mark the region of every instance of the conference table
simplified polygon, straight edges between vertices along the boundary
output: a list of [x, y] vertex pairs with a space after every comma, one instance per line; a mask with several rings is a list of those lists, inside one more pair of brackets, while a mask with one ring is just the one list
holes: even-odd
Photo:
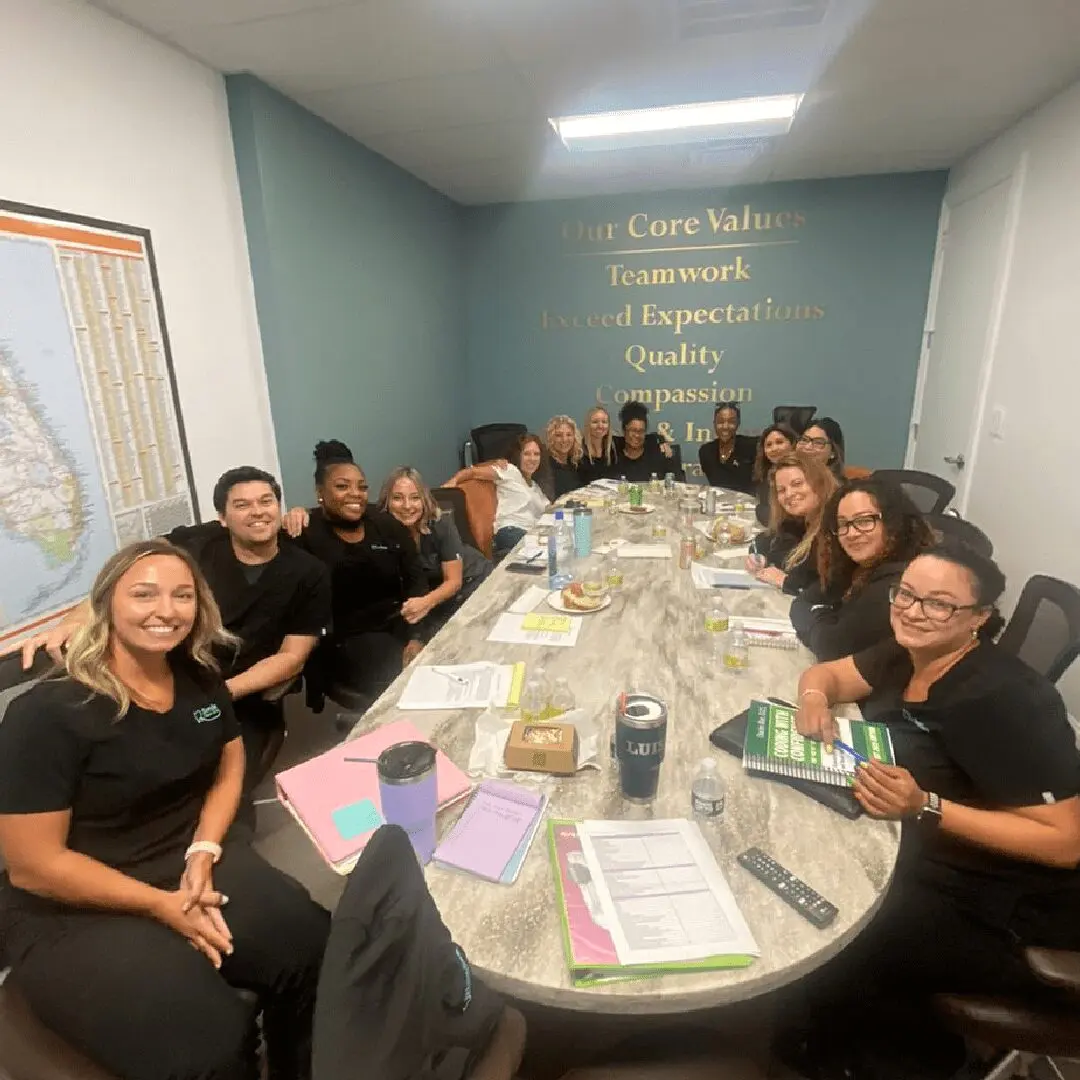
[[[723, 818], [702, 829], [760, 948], [761, 956], [746, 968], [678, 974], [581, 988], [572, 986], [565, 958], [554, 878], [544, 830], [538, 836], [514, 885], [497, 884], [430, 865], [425, 874], [446, 925], [484, 979], [496, 988], [526, 1003], [584, 1012], [662, 1016], [745, 1001], [793, 982], [839, 953], [873, 917], [891, 880], [899, 845], [899, 825], [865, 818], [850, 820], [781, 783], [747, 775], [736, 758], [711, 747], [709, 731], [746, 708], [752, 698], [773, 695], [793, 699], [799, 674], [813, 660], [805, 650], [752, 646], [748, 670], [729, 674], [714, 657], [704, 618], [716, 595], [694, 587], [689, 570], [679, 568], [678, 549], [690, 489], [682, 489], [680, 497], [645, 496], [657, 511], [637, 517], [606, 508], [593, 511], [593, 546], [614, 540], [671, 545], [670, 559], [620, 558], [624, 581], [605, 610], [583, 615], [579, 639], [573, 648], [496, 644], [486, 640], [495, 619], [530, 586], [547, 580], [497, 569], [425, 649], [417, 663], [450, 664], [482, 660], [544, 666], [549, 678], [566, 677], [579, 706], [595, 717], [602, 731], [599, 770], [584, 770], [571, 777], [528, 776], [550, 796], [549, 817], [570, 819], [689, 818], [691, 781], [702, 757], [714, 758], [727, 789]], [[669, 711], [666, 751], [655, 802], [644, 808], [623, 801], [608, 745], [619, 691], [648, 692], [664, 700]], [[411, 673], [408, 668], [355, 724], [354, 736], [396, 719], [408, 718], [461, 768], [468, 767], [478, 711], [402, 712], [395, 705]], [[735, 856], [751, 846], [761, 847], [838, 907], [838, 918], [825, 930], [816, 929], [738, 865]], [[268, 858], [304, 882], [321, 901], [332, 904], [346, 882], [321, 862], [298, 825], [284, 825]], [[771, 589], [721, 590], [732, 615], [784, 618], [791, 599]], [[452, 808], [440, 815], [440, 834], [452, 824], [460, 810]], [[658, 521], [666, 530], [666, 538], [653, 537]]]

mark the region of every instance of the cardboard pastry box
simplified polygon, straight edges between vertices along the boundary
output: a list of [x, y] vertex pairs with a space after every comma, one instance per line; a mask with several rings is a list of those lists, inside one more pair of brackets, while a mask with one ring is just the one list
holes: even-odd
[[577, 732], [573, 725], [555, 720], [538, 722], [520, 720], [513, 723], [506, 745], [504, 759], [509, 769], [570, 775], [576, 772], [579, 750]]

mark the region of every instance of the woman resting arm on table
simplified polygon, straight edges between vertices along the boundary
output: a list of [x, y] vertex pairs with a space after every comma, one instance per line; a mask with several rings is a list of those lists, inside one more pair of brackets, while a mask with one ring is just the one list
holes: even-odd
[[8, 887], [0, 890], [0, 929], [15, 984], [45, 1023], [119, 1077], [246, 1077], [250, 1071], [247, 1012], [228, 984], [255, 988], [264, 1002], [269, 1050], [282, 1070], [305, 1069], [316, 978], [329, 923], [325, 912], [245, 846], [226, 841], [243, 783], [244, 753], [227, 691], [211, 658], [213, 645], [230, 643], [208, 588], [189, 556], [162, 540], [131, 544], [106, 562], [91, 591], [86, 621], [67, 648], [65, 676], [47, 679], [12, 702], [0, 727], [0, 851], [7, 866]]
[[[835, 1016], [844, 1015], [846, 1031], [859, 1033], [856, 1042], [842, 1040], [848, 1061], [889, 1060], [928, 1041], [936, 1028], [930, 997], [939, 992], [1038, 999], [1056, 993], [1040, 983], [1024, 959], [1023, 947], [1080, 948], [1080, 755], [1061, 699], [1054, 687], [1015, 656], [1001, 652], [992, 642], [996, 602], [1006, 583], [996, 564], [965, 546], [947, 541], [912, 559], [891, 591], [891, 638], [851, 656], [812, 667], [800, 678], [797, 723], [801, 734], [830, 744], [838, 736], [831, 706], [858, 701], [867, 719], [888, 725], [897, 765], [875, 762], [859, 767], [853, 793], [868, 815], [901, 822], [900, 856], [884, 903], [868, 928], [804, 987], [814, 1017], [787, 1033], [802, 1045], [796, 1054], [780, 1052], [790, 1066], [836, 1059]], [[920, 1065], [902, 1075], [936, 1075]], [[888, 1016], [888, 1033], [876, 1021]]]

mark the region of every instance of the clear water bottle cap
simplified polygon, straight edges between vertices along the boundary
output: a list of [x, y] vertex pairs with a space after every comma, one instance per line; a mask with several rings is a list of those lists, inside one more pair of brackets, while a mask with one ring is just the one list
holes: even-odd
[[563, 510], [556, 510], [554, 513], [554, 518], [557, 523], [563, 520]]

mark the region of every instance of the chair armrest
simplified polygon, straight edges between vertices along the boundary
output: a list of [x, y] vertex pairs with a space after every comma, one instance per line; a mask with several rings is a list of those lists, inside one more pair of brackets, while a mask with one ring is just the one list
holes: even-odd
[[1041, 981], [1051, 986], [1080, 994], [1080, 952], [1039, 948], [1024, 949], [1025, 959], [1033, 972]]

